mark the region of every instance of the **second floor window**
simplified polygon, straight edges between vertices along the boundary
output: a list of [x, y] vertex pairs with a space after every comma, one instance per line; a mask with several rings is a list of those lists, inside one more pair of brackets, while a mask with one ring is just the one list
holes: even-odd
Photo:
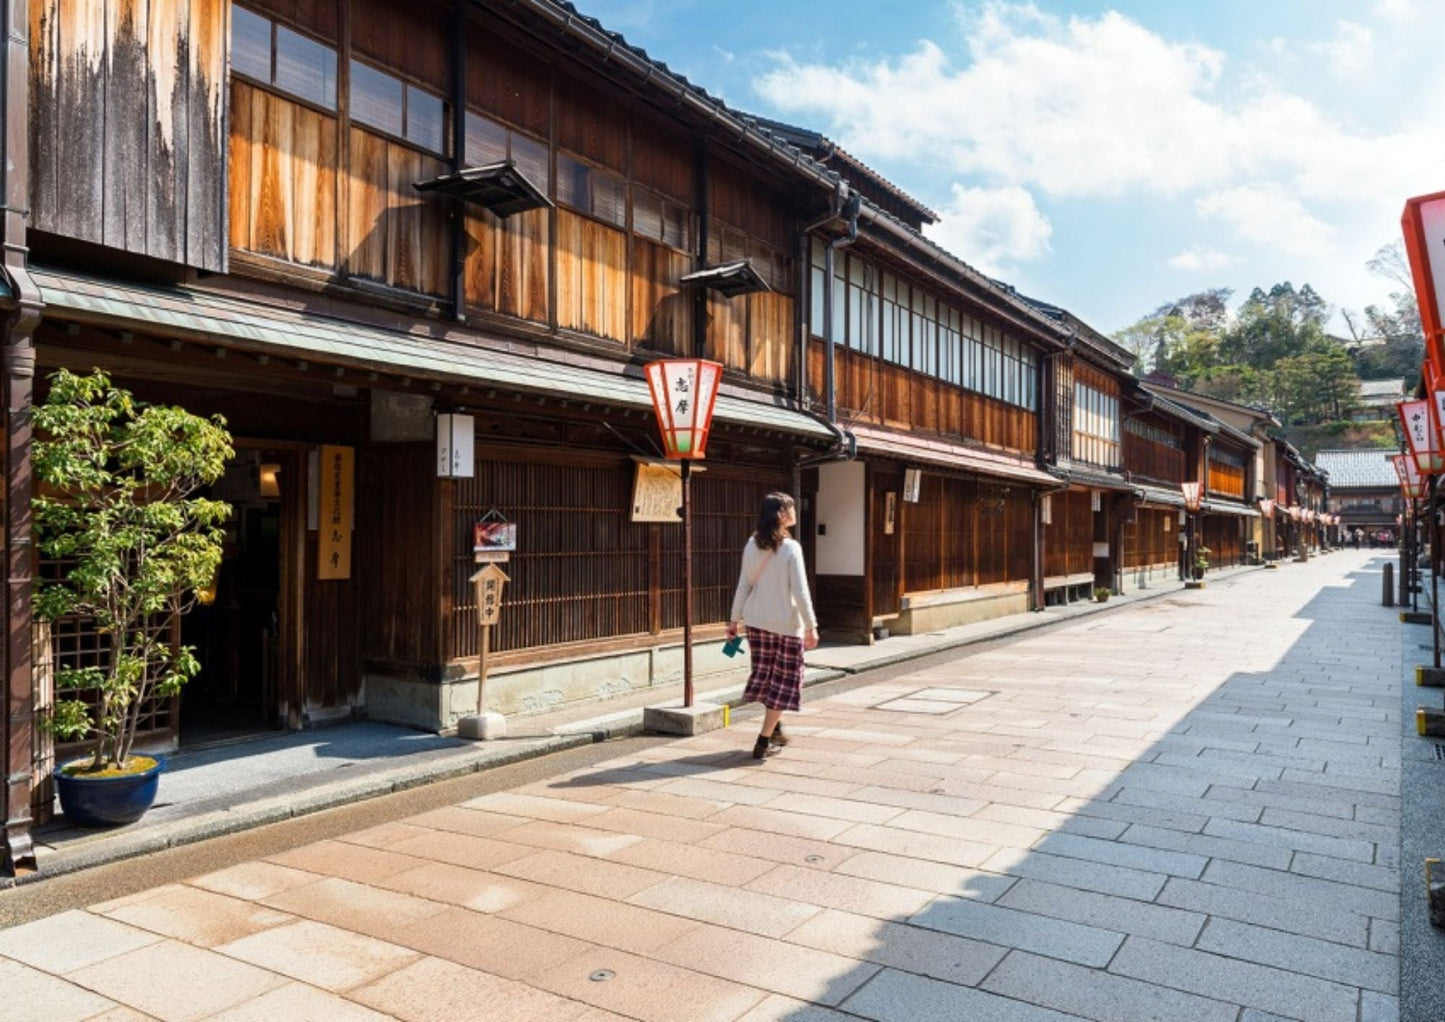
[[394, 76], [354, 59], [350, 66], [351, 120], [439, 154], [446, 154], [446, 104], [442, 99]]
[[327, 110], [334, 111], [337, 105], [337, 59], [335, 49], [242, 7], [233, 6], [231, 66], [233, 72]]
[[627, 221], [626, 194], [626, 182], [621, 176], [594, 167], [560, 151], [557, 155], [557, 201], [583, 213], [615, 226], [624, 227]]

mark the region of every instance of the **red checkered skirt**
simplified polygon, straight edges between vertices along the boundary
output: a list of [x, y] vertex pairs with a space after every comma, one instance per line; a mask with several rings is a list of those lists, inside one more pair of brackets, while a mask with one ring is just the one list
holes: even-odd
[[767, 709], [795, 711], [800, 709], [800, 695], [804, 672], [804, 653], [802, 639], [796, 636], [782, 635], [749, 626], [746, 630], [751, 659], [751, 671], [744, 693], [744, 702], [761, 702]]

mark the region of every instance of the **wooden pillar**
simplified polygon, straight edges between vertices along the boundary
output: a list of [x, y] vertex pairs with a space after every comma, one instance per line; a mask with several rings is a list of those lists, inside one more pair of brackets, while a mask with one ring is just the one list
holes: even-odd
[[4, 127], [0, 142], [0, 192], [4, 203], [0, 226], [4, 276], [12, 297], [0, 328], [0, 365], [4, 410], [4, 555], [6, 570], [3, 699], [4, 783], [0, 787], [0, 868], [9, 873], [34, 865], [30, 805], [35, 741], [31, 638], [32, 620], [31, 599], [33, 554], [31, 530], [31, 413], [35, 359], [32, 337], [44, 304], [27, 271], [26, 218], [29, 206], [28, 91], [28, 0], [0, 0], [5, 36], [0, 51], [0, 107], [4, 112]]

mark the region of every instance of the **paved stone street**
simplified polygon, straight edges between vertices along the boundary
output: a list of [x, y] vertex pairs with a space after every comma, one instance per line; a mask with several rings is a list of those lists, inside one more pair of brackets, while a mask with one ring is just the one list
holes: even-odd
[[804, 713], [786, 721], [792, 745], [760, 765], [751, 760], [752, 722], [589, 768], [0, 932], [0, 981], [32, 1019], [288, 1019], [727, 1020], [1098, 1020], [1382, 1022], [1399, 1016], [1401, 641], [1417, 641], [1379, 601], [1381, 556], [1345, 551], [1147, 601], [959, 654], [954, 661], [805, 700]]

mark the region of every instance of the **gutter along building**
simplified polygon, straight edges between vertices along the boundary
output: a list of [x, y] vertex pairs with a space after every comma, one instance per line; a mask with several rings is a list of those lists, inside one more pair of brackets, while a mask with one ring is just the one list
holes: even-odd
[[[1058, 309], [1029, 301], [926, 240], [919, 230], [934, 214], [813, 133], [744, 117], [560, 1], [315, 5], [289, 0], [179, 0], [173, 20], [142, 23], [54, 0], [2, 0], [12, 32], [6, 45], [4, 192], [7, 637], [30, 635], [35, 554], [29, 531], [29, 410], [52, 369], [101, 367], [140, 398], [227, 416], [238, 453], [212, 494], [235, 505], [216, 601], [177, 629], [205, 666], [182, 696], [145, 707], [150, 745], [354, 716], [443, 730], [475, 708], [480, 645], [473, 585], [475, 525], [500, 520], [516, 528], [501, 616], [491, 635], [489, 709], [518, 714], [677, 679], [681, 658], [680, 530], [640, 511], [639, 488], [656, 433], [641, 364], [668, 355], [704, 355], [726, 366], [705, 470], [693, 479], [695, 631], [708, 670], [759, 498], [773, 488], [796, 490], [825, 637], [868, 642], [879, 629], [922, 630], [1040, 607], [1048, 595], [1123, 584], [1126, 570], [1163, 571], [1175, 454], [1131, 479], [1133, 432], [1168, 451], [1190, 451], [1198, 421], [1146, 404], [1115, 347]], [[30, 826], [50, 813], [48, 744], [35, 725], [52, 694], [27, 642], [6, 643], [4, 863], [30, 860]], [[106, 639], [81, 619], [36, 631], [43, 660], [79, 665], [104, 655]]]

